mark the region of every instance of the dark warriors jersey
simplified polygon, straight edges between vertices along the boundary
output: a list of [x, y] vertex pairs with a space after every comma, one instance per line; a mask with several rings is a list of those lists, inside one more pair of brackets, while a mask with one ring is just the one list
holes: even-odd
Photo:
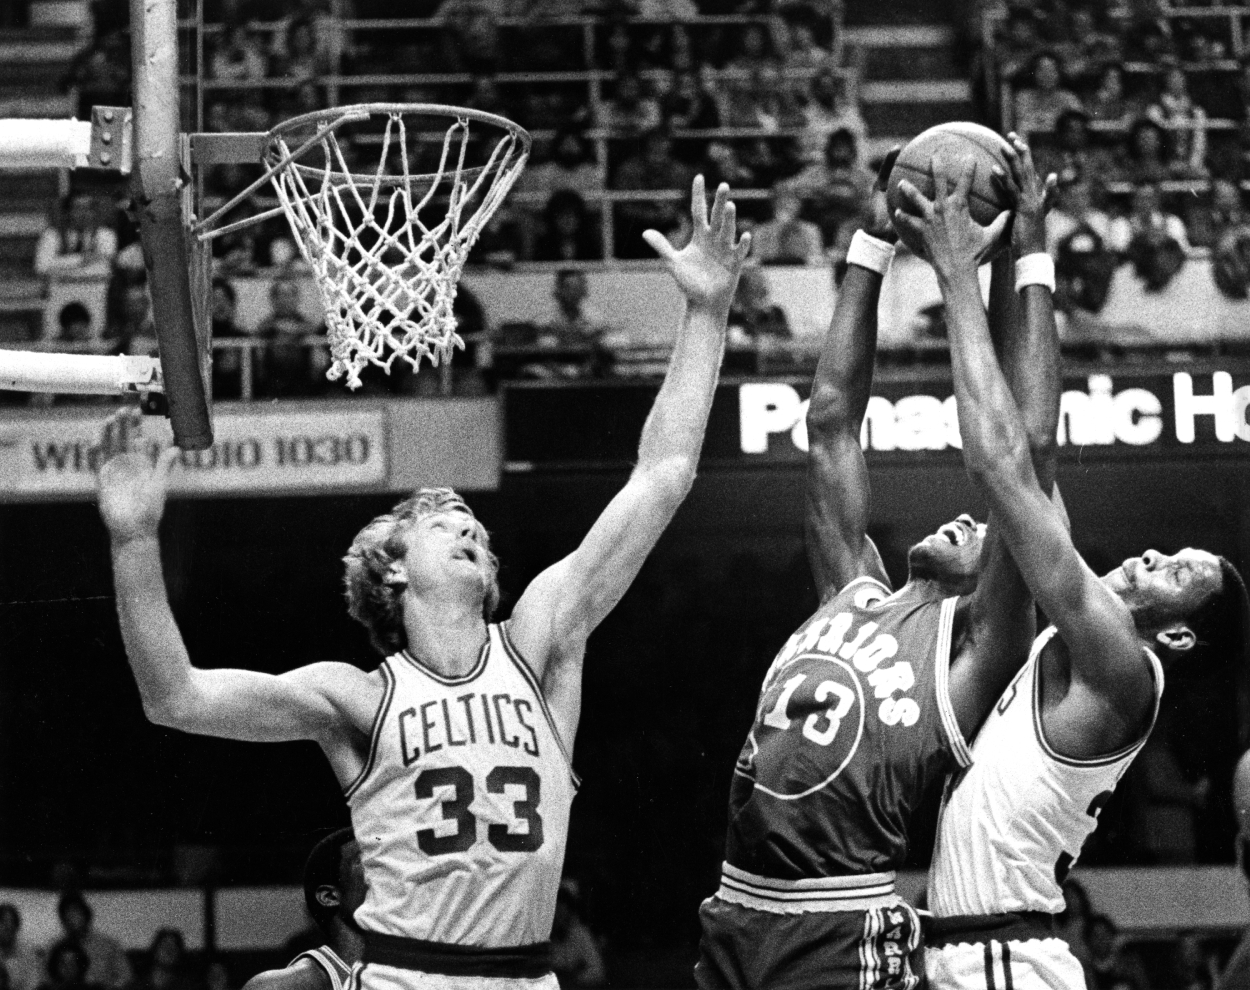
[[931, 784], [971, 760], [949, 702], [948, 677], [956, 599], [931, 600], [908, 588], [893, 595], [880, 582], [866, 576], [853, 581], [826, 602], [786, 643], [765, 677], [753, 723], [738, 760], [731, 788], [727, 864], [758, 876], [785, 880], [886, 872], [901, 867], [907, 851], [906, 823]]

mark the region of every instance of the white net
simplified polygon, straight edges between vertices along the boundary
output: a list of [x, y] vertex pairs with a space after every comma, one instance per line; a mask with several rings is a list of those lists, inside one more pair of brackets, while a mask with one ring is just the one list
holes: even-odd
[[[437, 365], [464, 344], [457, 332], [453, 309], [459, 278], [470, 248], [515, 181], [526, 161], [529, 140], [519, 128], [506, 127], [482, 165], [470, 166], [471, 116], [456, 116], [444, 135], [435, 171], [411, 175], [408, 115], [418, 109], [387, 108], [377, 112], [385, 116], [378, 167], [372, 174], [353, 174], [335, 131], [327, 130], [313, 146], [324, 158], [318, 167], [297, 163], [283, 134], [274, 134], [268, 154], [271, 164], [289, 159], [270, 179], [304, 258], [315, 274], [325, 312], [332, 362], [328, 378], [346, 377], [349, 388], [359, 388], [361, 371], [370, 363], [389, 371], [398, 358], [417, 369], [424, 358]], [[483, 158], [480, 143], [473, 146], [474, 155]]]

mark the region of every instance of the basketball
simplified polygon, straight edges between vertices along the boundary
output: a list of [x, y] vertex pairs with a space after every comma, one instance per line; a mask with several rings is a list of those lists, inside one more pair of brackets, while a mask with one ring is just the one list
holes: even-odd
[[925, 196], [932, 199], [934, 195], [933, 160], [947, 160], [958, 166], [969, 160], [975, 162], [975, 171], [969, 193], [969, 208], [972, 218], [981, 225], [987, 225], [1011, 205], [993, 181], [992, 170], [996, 165], [1006, 172], [1008, 168], [1004, 152], [1009, 147], [1004, 138], [988, 128], [971, 122], [950, 122], [933, 127], [923, 132], [907, 144], [900, 153], [889, 176], [887, 191], [887, 201], [891, 214], [897, 209], [908, 209], [898, 190], [900, 181], [907, 179]]

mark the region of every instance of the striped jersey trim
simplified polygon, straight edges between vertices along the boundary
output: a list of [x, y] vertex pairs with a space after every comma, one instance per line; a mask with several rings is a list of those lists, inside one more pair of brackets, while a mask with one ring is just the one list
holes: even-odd
[[387, 714], [391, 706], [396, 686], [396, 677], [387, 658], [379, 667], [384, 679], [384, 693], [375, 716], [370, 735], [370, 745], [368, 755], [364, 766], [359, 774], [344, 790], [344, 799], [350, 799], [358, 790], [370, 773], [375, 764], [379, 747], [381, 731]]
[[343, 990], [348, 986], [352, 973], [352, 968], [345, 963], [329, 945], [324, 945], [317, 948], [304, 952], [297, 956], [288, 964], [289, 968], [304, 959], [308, 959], [320, 966], [330, 979], [332, 990]]
[[1048, 759], [1063, 765], [1078, 768], [1104, 767], [1134, 756], [1145, 744], [1154, 728], [1159, 713], [1164, 685], [1164, 672], [1160, 661], [1150, 648], [1143, 647], [1152, 676], [1154, 691], [1154, 702], [1149, 723], [1139, 738], [1114, 752], [1093, 758], [1077, 758], [1064, 755], [1053, 749], [1046, 738], [1042, 721], [1042, 664], [1041, 655], [1044, 648], [1057, 633], [1057, 627], [1051, 626], [1039, 635], [1034, 657], [1032, 714], [1036, 738], [1043, 753]]
[[958, 765], [963, 769], [973, 763], [972, 755], [955, 716], [949, 693], [949, 677], [954, 621], [958, 597], [949, 597], [942, 602], [939, 622], [937, 647], [934, 660], [935, 668], [935, 690], [940, 717]]
[[898, 899], [895, 893], [895, 876], [893, 872], [837, 877], [824, 877], [789, 880], [761, 877], [735, 867], [726, 862], [722, 866], [721, 884], [716, 896], [723, 900], [758, 910], [782, 914], [821, 912], [856, 911], [897, 903]]
[[405, 649], [398, 654], [412, 667], [429, 678], [445, 686], [457, 686], [465, 684], [477, 678], [485, 670], [489, 651], [490, 638], [488, 633], [487, 639], [482, 645], [476, 662], [471, 670], [464, 675], [449, 677], [439, 673], [423, 662]]
[[553, 718], [542, 687], [530, 666], [512, 642], [505, 622], [496, 626], [505, 652], [531, 687], [539, 701], [541, 708], [566, 764], [575, 788], [580, 788], [581, 779], [573, 768], [571, 756]]

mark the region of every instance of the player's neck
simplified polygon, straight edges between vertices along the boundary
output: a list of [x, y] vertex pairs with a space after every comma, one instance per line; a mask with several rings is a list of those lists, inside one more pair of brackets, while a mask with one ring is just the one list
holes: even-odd
[[354, 929], [342, 921], [334, 920], [332, 936], [329, 940], [329, 945], [342, 961], [350, 967], [355, 965], [361, 958], [363, 954], [363, 938], [359, 931]]
[[457, 677], [469, 673], [476, 663], [486, 636], [486, 624], [482, 614], [480, 601], [472, 602], [422, 599], [414, 596], [405, 602], [404, 619], [409, 653], [421, 662], [444, 676]]
[[909, 574], [908, 581], [897, 593], [898, 595], [926, 599], [941, 599], [949, 597], [953, 594], [946, 585], [932, 578]]

